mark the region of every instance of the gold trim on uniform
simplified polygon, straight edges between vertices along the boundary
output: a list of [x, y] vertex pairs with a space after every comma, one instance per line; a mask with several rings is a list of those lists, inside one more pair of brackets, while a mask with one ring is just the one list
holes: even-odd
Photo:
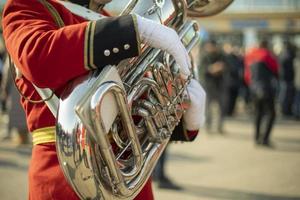
[[140, 56], [141, 52], [141, 42], [139, 33], [138, 29], [137, 25], [138, 27], [137, 20], [137, 16], [133, 14], [132, 13], [133, 22], [136, 35], [137, 42], [138, 48], [138, 53]]
[[85, 33], [84, 44], [84, 66], [86, 70], [90, 70], [91, 68], [89, 66], [88, 56], [89, 54], [88, 55], [89, 42], [88, 37], [89, 39], [89, 30], [91, 25], [91, 21], [90, 23], [89, 21], [86, 27]]
[[95, 69], [97, 69], [97, 67], [94, 63], [94, 37], [96, 25], [96, 21], [94, 21], [94, 23], [93, 21], [91, 25], [90, 36], [90, 42], [89, 46], [90, 50], [89, 52], [90, 58], [90, 66]]
[[32, 132], [33, 144], [34, 145], [42, 144], [47, 143], [55, 142], [56, 139], [55, 128], [53, 125], [52, 127], [48, 127], [37, 129]]
[[97, 69], [97, 67], [94, 63], [94, 54], [93, 56], [94, 48], [94, 36], [96, 24], [96, 21], [91, 21], [89, 22], [88, 23], [86, 29], [84, 43], [84, 61], [85, 69], [89, 70], [96, 69]]
[[64, 27], [65, 25], [61, 17], [57, 11], [50, 3], [45, 0], [39, 0], [48, 10], [52, 16], [54, 18], [55, 22], [59, 28]]
[[[96, 66], [94, 65], [90, 66], [90, 63], [91, 61], [88, 56], [90, 52], [88, 52], [90, 35], [90, 27], [95, 23], [91, 22], [88, 22], [85, 33], [84, 44], [84, 68], [87, 70], [91, 70], [92, 68], [96, 68]], [[65, 25], [60, 15], [54, 7], [50, 3], [45, 0], [39, 0], [48, 10], [52, 16], [56, 24], [59, 28], [64, 27]]]

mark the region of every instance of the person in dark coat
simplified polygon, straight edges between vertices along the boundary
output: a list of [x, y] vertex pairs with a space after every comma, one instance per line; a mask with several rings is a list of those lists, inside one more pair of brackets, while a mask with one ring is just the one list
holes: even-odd
[[223, 44], [223, 49], [227, 65], [227, 70], [225, 71], [224, 78], [224, 89], [225, 87], [224, 96], [224, 106], [225, 114], [228, 116], [232, 116], [234, 113], [236, 102], [242, 82], [241, 75], [244, 67], [243, 65], [243, 61], [234, 51], [232, 44], [228, 43]]
[[298, 120], [300, 120], [300, 49], [297, 49], [296, 57], [294, 61], [294, 69], [295, 75], [294, 79], [295, 93], [294, 99], [293, 110], [294, 117]]
[[284, 116], [292, 116], [292, 107], [295, 93], [294, 80], [295, 73], [294, 70], [294, 61], [296, 54], [294, 46], [288, 41], [285, 41], [283, 50], [279, 55], [279, 62], [280, 66], [279, 70], [280, 88], [280, 101], [281, 111]]
[[204, 86], [207, 93], [207, 103], [206, 110], [207, 108], [206, 117], [206, 129], [210, 132], [212, 128], [212, 111], [213, 103], [216, 102], [218, 106], [219, 113], [217, 125], [217, 129], [219, 133], [224, 133], [223, 127], [223, 123], [225, 115], [224, 102], [224, 94], [225, 90], [224, 85], [226, 65], [226, 60], [224, 55], [217, 45], [215, 40], [209, 40], [204, 45], [204, 51], [200, 60], [200, 67], [204, 72]]
[[270, 139], [270, 135], [274, 124], [276, 114], [275, 113], [275, 106], [276, 88], [278, 76], [278, 64], [276, 60], [271, 52], [268, 48], [268, 43], [265, 39], [259, 43], [259, 48], [254, 48], [248, 52], [245, 56], [245, 81], [249, 86], [252, 97], [252, 99], [255, 109], [255, 115], [254, 119], [255, 125], [255, 140], [256, 144], [271, 147]]

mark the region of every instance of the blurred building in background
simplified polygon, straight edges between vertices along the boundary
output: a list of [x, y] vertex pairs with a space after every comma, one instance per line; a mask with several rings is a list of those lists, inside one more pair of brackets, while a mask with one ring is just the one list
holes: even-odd
[[266, 37], [273, 43], [275, 52], [280, 49], [280, 45], [282, 45], [283, 41], [287, 39], [291, 40], [300, 47], [300, 0], [294, 0], [235, 0], [226, 10], [226, 11], [216, 16], [204, 18], [198, 20], [200, 27], [204, 28], [209, 33], [210, 37], [217, 38], [219, 42], [227, 41], [232, 42], [237, 45], [247, 48], [252, 46], [259, 38]]
[[[274, 46], [274, 52], [279, 51], [284, 40], [288, 39], [293, 41], [299, 48], [300, 44], [300, 0], [235, 0], [225, 11], [218, 15], [211, 17], [207, 17], [199, 19], [196, 19], [202, 28], [201, 34], [209, 33], [209, 37], [218, 38], [219, 42], [223, 43], [223, 41], [231, 42], [238, 46], [242, 46], [246, 48], [251, 47], [259, 38], [264, 37], [270, 38], [270, 39]], [[107, 5], [108, 9], [113, 11], [114, 10], [119, 11], [123, 9], [129, 1], [127, 0], [118, 1], [121, 3], [113, 5], [118, 7], [118, 8]], [[0, 0], [0, 6], [2, 8], [6, 0]]]

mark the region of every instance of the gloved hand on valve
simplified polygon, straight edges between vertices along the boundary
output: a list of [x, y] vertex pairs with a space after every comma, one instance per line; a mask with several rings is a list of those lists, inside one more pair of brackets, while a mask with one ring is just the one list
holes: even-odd
[[176, 62], [179, 64], [181, 77], [185, 79], [191, 74], [190, 70], [191, 64], [190, 58], [186, 49], [182, 43], [176, 31], [170, 28], [160, 24], [156, 22], [142, 17], [136, 14], [137, 24], [137, 28], [142, 42], [152, 47], [164, 50], [173, 56]]
[[188, 96], [189, 94], [191, 102], [189, 106], [183, 116], [183, 121], [176, 127], [171, 136], [170, 141], [193, 141], [197, 136], [200, 128], [204, 125], [205, 119], [206, 93], [202, 87], [196, 80], [192, 79], [187, 87], [187, 91], [186, 92]]
[[192, 79], [187, 87], [187, 93], [188, 93], [190, 97], [191, 103], [189, 107], [184, 114], [183, 118], [185, 125], [186, 129], [190, 131], [198, 130], [204, 125], [205, 119], [205, 111], [206, 97], [206, 93], [202, 86], [194, 79]]

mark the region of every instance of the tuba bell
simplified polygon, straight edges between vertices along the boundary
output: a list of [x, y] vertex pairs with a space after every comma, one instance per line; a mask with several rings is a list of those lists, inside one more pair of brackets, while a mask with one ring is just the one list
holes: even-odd
[[[151, 48], [144, 44], [141, 56], [132, 59], [124, 60], [116, 66], [107, 66], [100, 72], [96, 70], [74, 80], [66, 87], [60, 98], [57, 120], [56, 133], [56, 143], [59, 161], [65, 176], [77, 194], [82, 199], [96, 199], [115, 200], [132, 199], [139, 193], [150, 176], [158, 159], [165, 148], [174, 129], [179, 123], [184, 112], [184, 105], [188, 98], [184, 93], [189, 80], [184, 81], [180, 78], [178, 66], [170, 55], [162, 50]], [[197, 12], [198, 3], [203, 1], [191, 0], [130, 0], [125, 7], [118, 13], [123, 14], [134, 13], [166, 25], [176, 30], [188, 52], [197, 44], [199, 38], [197, 22], [186, 19], [190, 11]], [[218, 8], [218, 12], [222, 9]]]

